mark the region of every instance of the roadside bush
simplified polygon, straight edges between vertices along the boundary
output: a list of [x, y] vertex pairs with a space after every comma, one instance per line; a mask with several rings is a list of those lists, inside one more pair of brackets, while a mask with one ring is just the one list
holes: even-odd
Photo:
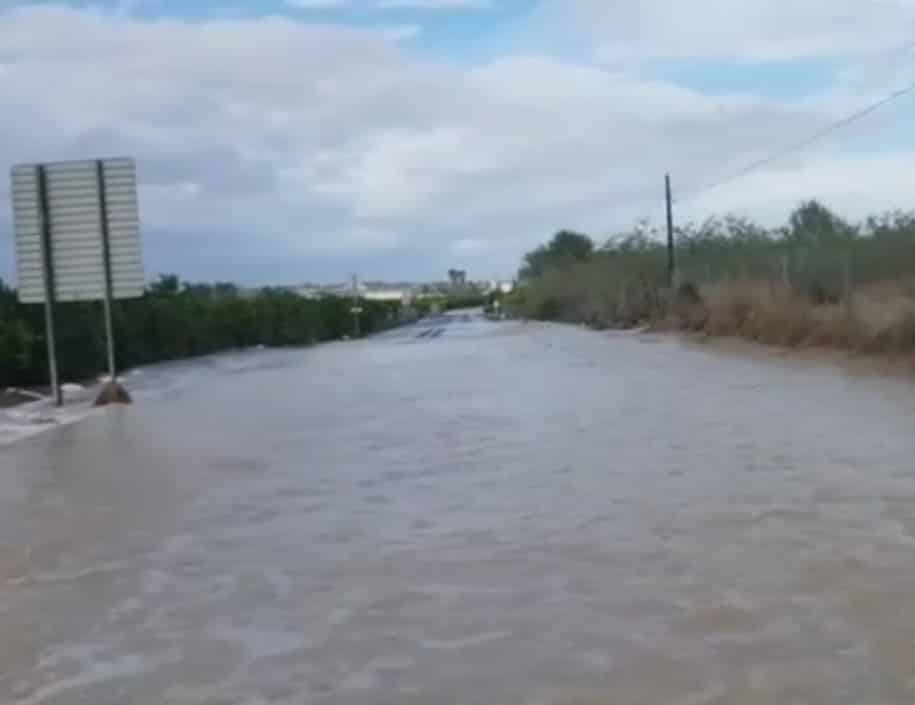
[[[142, 298], [114, 302], [112, 313], [118, 366], [122, 368], [258, 345], [273, 346], [304, 345], [341, 338], [353, 332], [352, 300], [333, 296], [315, 300], [302, 298], [285, 290], [266, 288], [245, 296], [232, 284], [183, 284], [174, 276], [163, 276], [150, 286]], [[47, 354], [42, 306], [19, 304], [14, 291], [0, 282], [0, 387], [44, 384], [47, 380]], [[74, 380], [93, 378], [104, 369], [106, 356], [102, 309], [99, 303], [69, 303], [56, 306], [56, 330], [61, 379]], [[366, 335], [397, 323], [400, 303], [360, 301], [359, 330]]]

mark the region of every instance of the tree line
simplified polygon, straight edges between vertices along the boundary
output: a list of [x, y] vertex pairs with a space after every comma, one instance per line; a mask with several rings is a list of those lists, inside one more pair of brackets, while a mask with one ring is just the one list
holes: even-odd
[[[264, 288], [252, 293], [244, 293], [231, 283], [202, 284], [184, 283], [176, 275], [164, 275], [149, 286], [141, 298], [113, 302], [112, 316], [115, 338], [115, 355], [119, 369], [258, 345], [273, 346], [302, 345], [341, 339], [354, 330], [353, 299], [338, 297], [307, 299], [280, 288]], [[18, 301], [15, 290], [0, 281], [0, 387], [46, 385], [48, 376], [44, 313], [41, 305], [24, 305]], [[100, 303], [59, 303], [55, 309], [57, 349], [61, 380], [90, 380], [106, 369], [104, 319]], [[367, 335], [396, 323], [401, 313], [400, 302], [360, 301], [359, 330]]]
[[[858, 223], [846, 221], [817, 201], [807, 201], [791, 212], [783, 226], [767, 227], [737, 216], [713, 217], [700, 224], [688, 224], [675, 229], [677, 282], [702, 286], [741, 281], [765, 282], [789, 287], [795, 294], [814, 303], [836, 302], [846, 287], [915, 279], [915, 213], [895, 211], [869, 217]], [[519, 274], [522, 285], [512, 298], [515, 311], [527, 317], [592, 323], [598, 327], [634, 325], [663, 313], [667, 283], [667, 254], [664, 234], [642, 222], [635, 227], [600, 241], [582, 233], [563, 230], [524, 256]]]

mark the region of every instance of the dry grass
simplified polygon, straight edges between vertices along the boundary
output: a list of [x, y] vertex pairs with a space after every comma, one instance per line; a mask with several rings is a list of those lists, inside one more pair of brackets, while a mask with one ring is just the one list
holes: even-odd
[[583, 262], [568, 270], [550, 270], [523, 291], [524, 297], [509, 305], [513, 313], [524, 317], [586, 324], [596, 328], [629, 328], [649, 324], [655, 328], [688, 330], [718, 337], [738, 337], [762, 343], [794, 348], [827, 348], [888, 355], [915, 355], [915, 275], [869, 283], [856, 288], [849, 303], [817, 295], [819, 288], [799, 283], [793, 288], [771, 279], [734, 279], [701, 285], [696, 296], [696, 287], [682, 287], [671, 300], [651, 273], [611, 266], [606, 261]]
[[650, 279], [622, 271], [609, 270], [604, 262], [583, 262], [568, 270], [550, 270], [538, 279], [535, 285], [524, 289], [524, 301], [513, 303], [515, 313], [529, 318], [587, 324], [597, 328], [621, 328], [632, 327], [656, 318], [662, 309], [662, 291]]
[[685, 315], [682, 311], [675, 311], [675, 322], [683, 328], [701, 331], [712, 336], [736, 336], [767, 344], [791, 347], [820, 347], [852, 350], [871, 353], [904, 354], [915, 352], [915, 279], [869, 285], [856, 291], [849, 306], [844, 303], [817, 305], [804, 295], [770, 283], [748, 280], [707, 285], [701, 289], [702, 303]]

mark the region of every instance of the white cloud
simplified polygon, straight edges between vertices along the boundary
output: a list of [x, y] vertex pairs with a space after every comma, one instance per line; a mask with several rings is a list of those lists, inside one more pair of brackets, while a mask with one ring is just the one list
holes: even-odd
[[517, 238], [508, 237], [502, 232], [493, 237], [477, 236], [460, 238], [450, 243], [449, 251], [459, 258], [467, 258], [471, 261], [480, 257], [502, 253], [516, 255], [523, 242]]
[[673, 2], [669, 0], [640, 0], [636, 2], [611, 2], [607, 0], [546, 0], [540, 13], [542, 21], [554, 31], [562, 27], [580, 40], [583, 35], [600, 44], [605, 58], [622, 59], [651, 56], [682, 57], [733, 57], [742, 60], [782, 60], [815, 57], [829, 57], [881, 53], [894, 44], [912, 41], [911, 28], [915, 22], [915, 4], [909, 0], [882, 3], [875, 0], [703, 0], [692, 2]]
[[906, 150], [890, 155], [840, 156], [811, 163], [797, 163], [748, 175], [743, 181], [726, 184], [710, 193], [700, 195], [683, 205], [683, 217], [701, 217], [711, 211], [745, 213], [776, 222], [783, 220], [786, 213], [797, 205], [801, 199], [815, 198], [834, 204], [847, 218], [858, 219], [912, 202], [911, 187], [902, 176], [915, 166], [915, 150]]
[[479, 238], [462, 238], [455, 241], [450, 244], [450, 250], [454, 253], [460, 255], [476, 255], [488, 252], [492, 249], [492, 242], [488, 240]]
[[[667, 82], [528, 52], [473, 66], [437, 62], [405, 52], [386, 29], [365, 30], [299, 22], [279, 17], [208, 21], [146, 20], [58, 6], [41, 6], [0, 11], [0, 163], [129, 153], [139, 159], [142, 211], [147, 233], [172, 233], [166, 241], [151, 243], [180, 270], [186, 254], [224, 241], [220, 253], [238, 253], [238, 277], [245, 278], [244, 257], [268, 255], [306, 263], [312, 257], [360, 258], [377, 278], [394, 269], [428, 277], [458, 260], [463, 267], [504, 275], [514, 270], [521, 253], [563, 226], [603, 234], [642, 215], [661, 215], [663, 172], [673, 170], [677, 189], [703, 183], [815, 129], [886, 88], [873, 79], [863, 95], [860, 81], [790, 102], [751, 95], [710, 96]], [[803, 197], [821, 196], [847, 211], [904, 204], [915, 155], [842, 154], [837, 147], [887, 130], [890, 113], [882, 113], [793, 160], [678, 207], [678, 217], [698, 217], [728, 208], [773, 220]], [[5, 182], [0, 187], [0, 234], [9, 210]]]
[[422, 34], [423, 29], [420, 25], [414, 24], [405, 24], [386, 28], [382, 31], [385, 36], [393, 41], [404, 41], [418, 37]]
[[286, 4], [292, 7], [305, 10], [321, 10], [357, 6], [368, 7], [380, 9], [406, 9], [429, 10], [462, 9], [490, 7], [491, 0], [285, 0]]
[[342, 7], [348, 5], [348, 0], [286, 0], [286, 4], [292, 7], [303, 9], [325, 9]]
[[377, 0], [377, 5], [382, 8], [398, 8], [421, 9], [454, 9], [477, 8], [487, 7], [491, 5], [491, 0]]

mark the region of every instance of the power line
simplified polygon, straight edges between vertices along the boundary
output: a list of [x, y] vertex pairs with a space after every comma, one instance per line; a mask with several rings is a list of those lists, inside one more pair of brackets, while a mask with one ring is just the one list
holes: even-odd
[[716, 189], [723, 185], [739, 179], [760, 168], [778, 160], [794, 152], [805, 148], [816, 142], [874, 112], [885, 105], [909, 94], [915, 91], [915, 81], [902, 88], [893, 92], [877, 101], [832, 123], [810, 135], [746, 166], [734, 173], [685, 194], [687, 198]]

